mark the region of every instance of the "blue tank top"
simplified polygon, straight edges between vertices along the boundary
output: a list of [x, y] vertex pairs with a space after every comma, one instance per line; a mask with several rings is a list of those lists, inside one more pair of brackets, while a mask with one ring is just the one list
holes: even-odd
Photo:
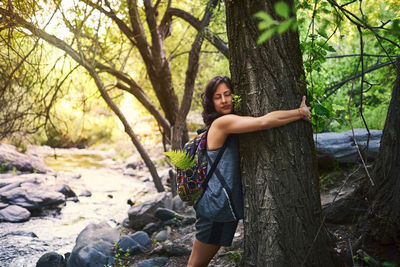
[[[228, 142], [225, 150], [215, 170], [208, 183], [208, 186], [203, 196], [195, 206], [196, 211], [198, 216], [207, 218], [214, 221], [225, 222], [235, 221], [244, 218], [242, 185], [240, 171], [240, 163], [238, 143], [238, 139], [236, 135], [232, 135], [225, 141]], [[208, 160], [208, 170], [210, 170], [212, 165], [216, 158], [218, 153], [221, 148], [214, 150], [207, 150]], [[217, 176], [224, 180], [226, 185], [230, 189], [227, 190], [222, 186], [220, 181]], [[228, 193], [229, 190], [231, 191], [231, 198], [229, 198]]]

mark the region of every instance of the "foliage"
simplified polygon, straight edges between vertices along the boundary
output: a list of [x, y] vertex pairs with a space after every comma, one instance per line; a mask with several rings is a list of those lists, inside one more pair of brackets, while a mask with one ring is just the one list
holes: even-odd
[[5, 173], [7, 173], [9, 169], [9, 164], [6, 162], [4, 162], [0, 164], [0, 174]]
[[238, 111], [240, 107], [240, 104], [242, 100], [240, 96], [235, 94], [232, 94], [234, 109], [236, 111]]
[[281, 34], [287, 31], [288, 29], [297, 30], [297, 23], [294, 17], [290, 17], [290, 9], [287, 3], [283, 2], [277, 2], [274, 6], [275, 13], [280, 17], [285, 20], [280, 21], [276, 20], [270, 15], [264, 11], [260, 11], [254, 14], [254, 17], [261, 20], [258, 25], [259, 30], [263, 32], [258, 36], [257, 44], [261, 44], [265, 42], [271, 38], [275, 33]]
[[[352, 127], [365, 127], [382, 130], [391, 93], [391, 88], [395, 78], [394, 68], [385, 67], [366, 73], [361, 77], [349, 79], [349, 82], [341, 84], [339, 82], [392, 59], [400, 53], [399, 38], [400, 29], [399, 24], [400, 14], [391, 8], [399, 4], [394, 0], [383, 3], [378, 1], [366, 2], [357, 1], [346, 4], [344, 7], [337, 5], [335, 1], [317, 1], [302, 0], [297, 3], [296, 11], [300, 38], [300, 46], [303, 56], [304, 68], [306, 76], [300, 78], [307, 81], [309, 104], [312, 108], [312, 121], [315, 132], [348, 130]], [[274, 20], [272, 16], [262, 11], [253, 15], [261, 20], [258, 25], [261, 32], [258, 43], [264, 42], [273, 36], [278, 30], [278, 26], [282, 27], [282, 32], [290, 27], [283, 23], [289, 24], [288, 20], [290, 11], [286, 4], [279, 2], [274, 8], [275, 13], [285, 20], [281, 22]], [[353, 18], [357, 17], [363, 19], [350, 22], [347, 16]]]
[[173, 151], [167, 152], [163, 152], [165, 155], [169, 157], [172, 163], [173, 164], [180, 169], [185, 170], [191, 168], [195, 165], [195, 158], [193, 157], [188, 156], [188, 155], [185, 151], [181, 150], [175, 150]]
[[241, 262], [243, 256], [242, 253], [232, 250], [230, 250], [229, 252], [228, 250], [228, 255], [229, 255], [232, 262], [237, 264]]

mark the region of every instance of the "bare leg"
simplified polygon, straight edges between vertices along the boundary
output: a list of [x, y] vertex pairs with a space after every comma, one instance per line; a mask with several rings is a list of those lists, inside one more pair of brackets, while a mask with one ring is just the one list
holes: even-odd
[[218, 251], [220, 247], [220, 246], [209, 244], [204, 243], [200, 241], [195, 238], [191, 254], [188, 263], [187, 267], [207, 267], [212, 258], [213, 258]]

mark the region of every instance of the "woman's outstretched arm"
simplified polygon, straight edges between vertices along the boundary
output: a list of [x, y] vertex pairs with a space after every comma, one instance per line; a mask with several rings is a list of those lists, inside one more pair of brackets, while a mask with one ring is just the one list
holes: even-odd
[[221, 147], [225, 140], [227, 135], [235, 133], [246, 133], [274, 128], [286, 125], [287, 124], [302, 119], [307, 121], [311, 121], [311, 117], [310, 108], [305, 105], [305, 97], [303, 97], [299, 108], [291, 110], [280, 110], [271, 112], [263, 116], [259, 117], [237, 116], [239, 115], [230, 114], [220, 117], [214, 121], [209, 131], [208, 143], [209, 149], [213, 149]]

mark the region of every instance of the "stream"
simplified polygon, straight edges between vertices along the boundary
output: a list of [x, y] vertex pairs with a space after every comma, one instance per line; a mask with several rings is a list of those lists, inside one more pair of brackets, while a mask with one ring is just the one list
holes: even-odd
[[126, 201], [133, 196], [138, 198], [155, 191], [151, 182], [143, 182], [136, 177], [122, 175], [121, 169], [115, 171], [102, 163], [104, 159], [100, 156], [95, 154], [60, 154], [56, 158], [48, 156], [45, 160], [46, 164], [55, 171], [81, 175], [80, 179], [72, 179], [69, 186], [77, 193], [86, 189], [92, 193], [91, 197], [79, 197], [79, 202], [68, 201], [59, 211], [49, 211], [46, 216], [32, 217], [29, 221], [21, 223], [0, 223], [0, 267], [27, 267], [36, 266], [36, 262], [43, 254], [53, 251], [63, 255], [67, 252], [71, 252], [75, 244], [75, 240], [78, 235], [88, 224], [106, 221], [114, 227], [121, 223], [127, 216], [129, 206]]

